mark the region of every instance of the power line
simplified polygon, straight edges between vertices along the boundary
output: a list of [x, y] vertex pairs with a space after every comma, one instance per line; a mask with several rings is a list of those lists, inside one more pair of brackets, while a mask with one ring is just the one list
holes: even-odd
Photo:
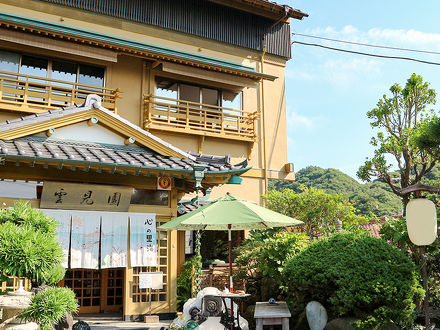
[[312, 38], [330, 41], [348, 44], [364, 46], [378, 48], [395, 50], [413, 52], [432, 54], [440, 55], [440, 52], [421, 50], [405, 48], [394, 47], [379, 45], [370, 44], [364, 43], [354, 42], [343, 40], [329, 38], [317, 36], [298, 33], [293, 32], [292, 34], [295, 35]]
[[407, 57], [391, 56], [375, 54], [348, 50], [337, 48], [326, 46], [319, 44], [308, 43], [297, 41], [293, 41], [292, 44], [295, 44], [293, 43], [304, 45], [318, 47], [332, 50], [337, 51], [362, 55], [373, 57], [385, 58], [390, 59], [396, 59], [405, 60], [423, 63], [425, 64], [440, 65], [440, 63], [438, 62], [434, 62], [416, 59], [414, 58]]

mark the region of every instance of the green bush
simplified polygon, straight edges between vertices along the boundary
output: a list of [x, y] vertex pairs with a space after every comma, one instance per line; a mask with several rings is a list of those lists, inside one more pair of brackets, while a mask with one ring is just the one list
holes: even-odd
[[260, 277], [270, 277], [277, 281], [280, 280], [281, 275], [286, 260], [295, 255], [308, 246], [309, 238], [303, 233], [298, 233], [277, 229], [265, 231], [252, 231], [250, 237], [243, 242], [243, 245], [233, 251], [238, 255], [235, 261], [240, 269], [236, 276], [245, 279], [249, 277], [257, 278]]
[[9, 276], [27, 277], [38, 283], [45, 283], [46, 275], [55, 266], [61, 263], [63, 256], [62, 249], [57, 239], [38, 230], [35, 230], [28, 225], [17, 225], [11, 222], [0, 225], [0, 269]]
[[57, 224], [56, 220], [43, 214], [40, 210], [33, 209], [29, 203], [17, 202], [12, 209], [0, 209], [0, 269], [3, 276], [13, 276], [26, 277], [30, 279], [34, 285], [54, 283], [61, 274], [59, 267], [63, 259], [63, 252], [56, 235]]
[[58, 284], [64, 277], [66, 272], [66, 270], [62, 265], [58, 264], [49, 269], [44, 275], [44, 277], [45, 277], [41, 284], [45, 284], [50, 286], [54, 286]]
[[367, 234], [339, 233], [317, 242], [313, 244], [287, 262], [283, 272], [283, 284], [291, 303], [301, 310], [307, 302], [314, 300], [321, 302], [326, 308], [331, 317], [354, 317], [361, 320], [354, 325], [358, 328], [373, 329], [392, 321], [402, 327], [412, 323], [415, 309], [415, 302], [423, 298], [424, 290], [420, 287], [418, 270], [414, 264], [403, 252], [384, 241], [373, 237]]
[[42, 330], [53, 329], [53, 325], [63, 320], [65, 316], [77, 312], [78, 306], [74, 293], [70, 288], [56, 287], [52, 287], [38, 293], [34, 296], [32, 298], [30, 306], [23, 310], [21, 314], [21, 317], [29, 321], [33, 321], [39, 324]]
[[182, 267], [182, 269], [178, 276], [177, 281], [177, 310], [182, 311], [184, 303], [189, 299], [192, 298], [192, 276], [193, 266], [196, 271], [197, 267], [201, 268], [201, 258], [196, 255], [186, 260]]
[[26, 225], [30, 226], [34, 229], [42, 232], [51, 236], [56, 236], [58, 223], [54, 218], [47, 216], [42, 212], [38, 209], [32, 208], [29, 202], [18, 201], [14, 205], [14, 207], [10, 208], [0, 209], [0, 225], [4, 223], [11, 222], [19, 226]]

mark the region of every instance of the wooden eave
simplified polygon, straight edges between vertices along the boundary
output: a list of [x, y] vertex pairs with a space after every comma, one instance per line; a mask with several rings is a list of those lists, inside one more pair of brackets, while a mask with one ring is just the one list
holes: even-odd
[[208, 1], [233, 8], [251, 13], [256, 15], [261, 16], [272, 19], [277, 20], [281, 17], [285, 16], [285, 21], [290, 17], [300, 20], [305, 17], [310, 16], [306, 13], [294, 8], [288, 7], [289, 9], [286, 17], [286, 12], [284, 6], [271, 1], [257, 0], [208, 0]]
[[[115, 184], [139, 187], [156, 185], [155, 177], [167, 175], [175, 180], [184, 180], [183, 184], [178, 186], [174, 184], [174, 189], [188, 193], [196, 191], [192, 175], [194, 170], [179, 170], [160, 168], [137, 167], [123, 164], [119, 165], [100, 163], [100, 164], [83, 162], [67, 159], [63, 160], [43, 158], [4, 155], [0, 155], [0, 180], [8, 179], [15, 180], [35, 181], [39, 182], [44, 181], [59, 181], [61, 177], [65, 182], [97, 183], [106, 184]], [[250, 169], [245, 167], [245, 169], [233, 170], [218, 172], [207, 172], [204, 179], [202, 180], [202, 184], [205, 189], [214, 187], [222, 184], [226, 184], [232, 175], [239, 175]]]
[[253, 68], [230, 62], [202, 56], [153, 46], [141, 43], [136, 41], [126, 40], [119, 38], [53, 23], [45, 22], [9, 14], [5, 13], [0, 13], [0, 27], [9, 29], [20, 30], [27, 33], [31, 33], [45, 36], [61, 40], [66, 40], [71, 42], [109, 49], [119, 52], [127, 53], [147, 58], [155, 61], [160, 60], [172, 62], [192, 66], [198, 68], [230, 74], [256, 80], [265, 80], [274, 81], [277, 77], [255, 71]]
[[152, 138], [125, 124], [116, 118], [98, 109], [92, 108], [94, 109], [87, 110], [38, 123], [31, 124], [0, 132], [0, 139], [5, 140], [11, 140], [44, 132], [54, 127], [54, 129], [86, 121], [93, 117], [98, 118], [99, 122], [97, 125], [100, 123], [113, 131], [117, 134], [127, 137], [134, 137], [137, 143], [162, 155], [179, 158], [185, 158], [182, 154], [166, 146]]

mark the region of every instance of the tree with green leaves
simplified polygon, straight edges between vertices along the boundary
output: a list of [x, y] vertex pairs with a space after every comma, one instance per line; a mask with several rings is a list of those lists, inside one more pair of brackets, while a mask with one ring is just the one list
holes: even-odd
[[28, 278], [36, 286], [43, 284], [55, 285], [64, 277], [65, 271], [61, 264], [63, 257], [63, 251], [57, 237], [57, 233], [56, 229], [58, 225], [55, 219], [47, 216], [40, 211], [31, 207], [30, 203], [18, 202], [11, 208], [0, 209], [0, 277], [16, 276]]
[[302, 187], [311, 187], [323, 190], [329, 194], [341, 194], [351, 202], [356, 209], [356, 214], [370, 217], [370, 218], [396, 215], [401, 214], [402, 203], [399, 197], [392, 193], [388, 185], [380, 180], [375, 180], [372, 182], [362, 184], [341, 171], [332, 168], [324, 169], [317, 166], [308, 166], [296, 172], [295, 181], [273, 180], [269, 180], [269, 189], [281, 191], [287, 188], [291, 189], [298, 193], [302, 192]]
[[309, 237], [326, 236], [336, 231], [336, 221], [340, 220], [346, 228], [352, 225], [367, 222], [365, 217], [357, 215], [353, 206], [344, 196], [337, 194], [328, 194], [322, 190], [313, 188], [302, 187], [302, 192], [298, 193], [290, 189], [286, 189], [282, 191], [269, 191], [265, 198], [267, 202], [267, 207], [272, 210], [295, 218], [304, 222], [304, 230]]
[[[404, 88], [396, 83], [390, 88], [391, 97], [385, 95], [377, 102], [377, 107], [368, 112], [367, 116], [371, 121], [370, 125], [379, 131], [376, 136], [372, 138], [371, 143], [376, 149], [372, 158], [367, 158], [366, 162], [359, 168], [357, 175], [361, 180], [369, 182], [374, 177], [381, 179], [390, 187], [394, 194], [400, 197], [405, 207], [411, 197], [407, 194], [402, 194], [401, 189], [420, 182], [424, 176], [432, 170], [438, 160], [415, 143], [416, 139], [426, 122], [433, 118], [433, 111], [427, 107], [436, 103], [436, 94], [423, 79], [420, 75], [413, 74], [408, 80]], [[396, 180], [391, 174], [392, 163], [388, 160], [392, 158], [398, 168], [400, 178]]]

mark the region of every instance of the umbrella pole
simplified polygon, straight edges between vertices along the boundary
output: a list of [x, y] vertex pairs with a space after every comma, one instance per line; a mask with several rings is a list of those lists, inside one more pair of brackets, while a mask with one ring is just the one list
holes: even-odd
[[[231, 293], [233, 293], [233, 286], [232, 267], [232, 235], [231, 224], [228, 224], [228, 238], [229, 258], [229, 288]], [[231, 329], [234, 329], [234, 315], [233, 300], [231, 297], [230, 301], [231, 307], [230, 305], [231, 321], [232, 319]]]
[[228, 224], [228, 239], [229, 257], [229, 288], [231, 293], [233, 293], [233, 286], [232, 267], [232, 235], [231, 224]]

